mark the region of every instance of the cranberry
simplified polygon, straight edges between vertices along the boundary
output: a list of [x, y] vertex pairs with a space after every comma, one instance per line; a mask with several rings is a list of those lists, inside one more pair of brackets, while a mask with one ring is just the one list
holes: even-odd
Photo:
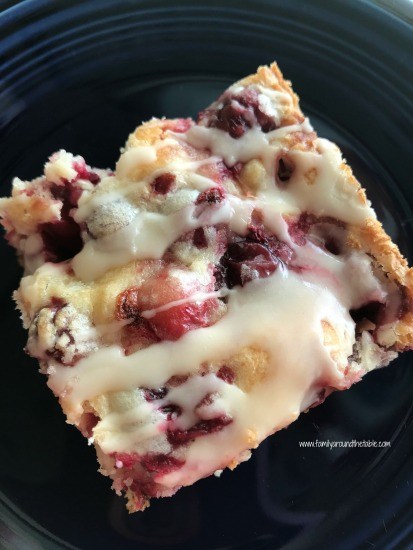
[[259, 104], [258, 92], [255, 89], [247, 87], [236, 96], [239, 102], [246, 107], [252, 108], [253, 110], [259, 126], [261, 126], [263, 132], [267, 133], [277, 128], [277, 124], [275, 119], [271, 116], [266, 114], [261, 108]]
[[229, 384], [233, 384], [235, 380], [235, 374], [233, 370], [229, 367], [225, 365], [219, 369], [217, 373], [217, 377]]
[[192, 121], [190, 118], [185, 119], [183, 118], [178, 118], [180, 119], [168, 120], [164, 121], [163, 123], [163, 127], [165, 130], [169, 130], [176, 133], [184, 133], [191, 127]]
[[225, 416], [221, 416], [216, 418], [207, 420], [202, 420], [187, 430], [175, 430], [167, 432], [167, 437], [170, 444], [174, 446], [178, 446], [183, 445], [199, 437], [220, 431], [232, 422], [232, 418]]
[[88, 179], [93, 185], [97, 185], [101, 180], [100, 176], [96, 173], [92, 171], [88, 173]]
[[82, 179], [90, 181], [94, 185], [98, 184], [101, 179], [98, 174], [94, 172], [89, 170], [83, 158], [81, 161], [73, 161], [73, 168], [77, 171], [77, 175], [71, 183], [75, 183], [78, 179]]
[[160, 340], [176, 340], [183, 336], [186, 332], [199, 328], [210, 326], [213, 318], [213, 314], [216, 310], [217, 306], [217, 299], [208, 299], [202, 302], [190, 302], [172, 307], [167, 310], [156, 313], [150, 320], [151, 327]]
[[237, 93], [233, 94], [225, 92], [219, 99], [220, 108], [211, 108], [201, 112], [198, 118], [198, 123], [204, 123], [210, 127], [215, 127], [229, 133], [232, 138], [237, 139], [243, 136], [247, 130], [256, 125], [260, 126], [263, 132], [269, 132], [277, 128], [276, 120], [271, 116], [265, 113], [260, 106], [258, 91], [251, 87], [248, 87]]
[[73, 257], [83, 248], [83, 242], [81, 236], [81, 228], [73, 219], [70, 214], [71, 209], [77, 206], [82, 190], [73, 183], [65, 181], [64, 185], [50, 184], [50, 191], [53, 197], [63, 203], [60, 214], [61, 218], [60, 220], [39, 224], [38, 229], [44, 245], [46, 260], [54, 263], [64, 261]]
[[280, 261], [287, 264], [292, 260], [293, 252], [287, 244], [279, 240], [274, 236], [266, 233], [264, 229], [256, 227], [251, 227], [245, 238], [239, 238], [228, 246], [227, 250], [220, 261], [224, 271], [226, 283], [229, 289], [237, 285], [243, 286], [248, 282], [257, 278], [265, 278], [271, 275], [276, 269]]
[[93, 413], [89, 412], [86, 412], [82, 414], [78, 427], [84, 437], [89, 438], [93, 436], [93, 429], [101, 419]]
[[73, 182], [69, 182], [65, 181], [64, 185], [50, 184], [50, 191], [54, 199], [62, 201], [63, 205], [62, 210], [65, 210], [68, 214], [70, 209], [77, 206], [80, 197], [82, 193], [82, 189], [81, 189]]
[[236, 105], [227, 104], [217, 111], [215, 121], [213, 125], [215, 127], [228, 132], [231, 137], [236, 139], [242, 137], [249, 128], [251, 128], [251, 124], [245, 115], [246, 110]]
[[221, 203], [225, 199], [225, 194], [222, 188], [214, 187], [200, 193], [195, 202], [196, 206], [204, 203], [213, 204]]
[[159, 341], [148, 320], [140, 316], [141, 309], [139, 287], [130, 287], [118, 295], [116, 302], [116, 308], [115, 315], [118, 320], [132, 319], [132, 322], [125, 326], [122, 331], [122, 337], [121, 342], [127, 356], [142, 347], [146, 347], [151, 344]]
[[167, 394], [169, 390], [165, 387], [160, 387], [162, 388], [155, 389], [143, 388], [143, 390], [146, 401], [151, 402], [151, 401], [163, 399]]
[[[57, 349], [54, 347], [51, 349], [45, 351], [46, 355], [67, 366], [74, 366], [80, 356], [76, 355], [70, 360], [65, 359], [65, 352], [61, 349]], [[66, 335], [68, 339], [70, 345], [74, 345], [75, 341], [73, 336], [69, 329], [59, 329], [56, 333], [57, 338], [63, 336], [61, 335]]]
[[39, 224], [38, 229], [44, 244], [46, 260], [56, 263], [64, 261], [71, 258], [81, 251], [83, 244], [80, 227], [72, 218], [62, 212], [62, 219], [56, 221]]
[[123, 328], [121, 342], [127, 356], [133, 353], [138, 349], [145, 347], [159, 341], [159, 339], [154, 332], [147, 320], [139, 316], [134, 318], [133, 322], [127, 325]]
[[210, 291], [213, 284], [212, 277], [210, 285], [203, 285], [197, 280], [195, 275], [191, 274], [194, 278], [192, 282], [186, 281], [184, 288], [179, 282], [177, 278], [170, 275], [168, 269], [163, 269], [160, 273], [144, 283], [141, 287], [131, 287], [118, 295], [116, 305], [116, 318], [121, 319], [133, 319], [138, 328], [158, 340], [177, 340], [187, 332], [194, 329], [208, 326], [214, 322], [219, 303], [217, 299], [212, 298], [199, 302], [190, 300], [182, 304], [169, 307], [164, 310], [157, 311], [148, 319], [142, 319], [141, 312], [148, 309], [158, 309], [175, 301], [190, 297], [193, 293], [203, 291]]
[[67, 305], [67, 301], [66, 303], [62, 298], [53, 296], [51, 299], [50, 304], [50, 308], [53, 309], [55, 314], [54, 317], [55, 318], [57, 312], [65, 306]]
[[139, 314], [140, 310], [140, 287], [130, 287], [118, 295], [116, 303], [116, 317], [120, 320], [133, 318]]
[[167, 385], [173, 387], [177, 387], [184, 383], [188, 380], [189, 376], [187, 375], [174, 375], [167, 381]]
[[133, 468], [134, 465], [140, 462], [140, 456], [136, 453], [119, 453], [115, 452], [110, 455], [115, 459], [115, 465], [117, 468], [116, 464], [120, 462], [122, 463], [122, 466], [118, 466], [124, 468], [129, 469]]
[[77, 179], [79, 178], [84, 179], [88, 179], [89, 172], [86, 165], [85, 161], [82, 159], [83, 160], [75, 161], [73, 163], [73, 167], [74, 169], [77, 173], [77, 178], [74, 179]]
[[207, 407], [213, 403], [217, 399], [218, 395], [217, 393], [207, 393], [198, 403], [195, 407], [195, 409], [194, 409], [201, 418], [203, 416], [199, 413], [198, 409], [200, 409], [203, 407]]
[[[345, 224], [339, 220], [331, 217], [325, 216], [318, 217], [307, 212], [303, 212], [298, 218], [291, 220], [287, 220], [289, 233], [294, 243], [300, 246], [304, 246], [307, 241], [307, 236], [312, 226], [323, 223], [333, 225], [337, 227], [345, 227]], [[331, 245], [331, 253], [336, 253], [332, 251], [340, 246], [332, 239], [329, 244], [330, 238], [328, 236], [324, 245], [326, 250], [330, 251], [328, 247]]]
[[170, 173], [165, 173], [156, 177], [151, 184], [152, 189], [155, 193], [159, 194], [164, 195], [170, 192], [172, 188], [176, 178], [174, 174]]
[[182, 409], [180, 406], [173, 404], [168, 404], [164, 406], [162, 406], [159, 410], [159, 411], [166, 415], [167, 419], [169, 421], [174, 419], [178, 417], [182, 414]]
[[285, 187], [286, 184], [290, 179], [294, 172], [295, 168], [295, 164], [287, 155], [283, 155], [278, 159], [276, 169], [276, 176], [277, 182], [281, 187]]
[[169, 455], [161, 454], [149, 454], [142, 457], [141, 462], [142, 466], [149, 472], [155, 473], [159, 475], [165, 475], [182, 467], [185, 462]]
[[306, 213], [308, 212], [303, 212], [298, 219], [288, 222], [288, 230], [292, 240], [296, 244], [300, 246], [304, 246], [306, 244], [307, 240], [306, 236], [310, 228], [316, 221], [316, 217], [312, 214]]
[[207, 236], [206, 238], [205, 232], [203, 227], [200, 227], [194, 230], [193, 239], [193, 243], [198, 249], [202, 249], [207, 247], [208, 245]]
[[278, 264], [278, 259], [272, 256], [270, 251], [263, 245], [256, 243], [243, 241], [238, 243], [234, 243], [229, 246], [226, 254], [224, 257], [223, 264], [226, 269], [226, 279], [228, 288], [232, 288], [237, 285], [243, 286], [248, 282], [256, 278], [266, 278], [274, 272]]
[[226, 270], [223, 265], [219, 264], [215, 266], [214, 267], [214, 271], [213, 273], [215, 281], [214, 290], [217, 291], [221, 289], [224, 286]]

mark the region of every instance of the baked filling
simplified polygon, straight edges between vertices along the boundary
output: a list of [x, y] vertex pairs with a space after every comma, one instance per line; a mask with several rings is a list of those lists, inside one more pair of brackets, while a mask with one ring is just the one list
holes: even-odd
[[32, 181], [13, 180], [12, 198], [0, 199], [0, 211], [8, 240], [16, 249], [26, 272], [14, 296], [29, 334], [26, 351], [38, 360], [68, 419], [95, 445], [102, 473], [112, 478], [115, 491], [126, 494], [130, 511], [145, 509], [151, 497], [170, 496], [181, 487], [248, 459], [253, 448], [269, 435], [293, 422], [302, 411], [320, 403], [333, 391], [346, 389], [371, 370], [386, 365], [402, 351], [413, 348], [412, 270], [383, 229], [363, 191], [334, 144], [318, 137], [299, 108], [297, 97], [275, 63], [234, 84], [194, 122], [189, 119], [154, 119], [138, 127], [129, 137], [114, 171], [88, 167], [84, 159], [59, 150], [45, 165], [44, 175]]

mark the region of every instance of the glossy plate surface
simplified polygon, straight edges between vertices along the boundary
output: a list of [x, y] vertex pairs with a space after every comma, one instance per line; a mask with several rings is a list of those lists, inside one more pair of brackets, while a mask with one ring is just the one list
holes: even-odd
[[[60, 147], [85, 156], [90, 165], [113, 166], [125, 137], [136, 125], [152, 116], [193, 116], [232, 81], [255, 70], [258, 65], [276, 60], [293, 85], [319, 134], [337, 142], [367, 190], [381, 220], [404, 254], [413, 262], [413, 159], [411, 153], [413, 119], [412, 28], [406, 3], [401, 16], [364, 0], [233, 1], [65, 1], [54, 2], [33, 0], [19, 3], [4, 2], [0, 20], [0, 66], [3, 79], [0, 90], [0, 196], [9, 193], [11, 177], [31, 178], [38, 175], [47, 156]], [[59, 407], [37, 371], [37, 364], [22, 352], [26, 337], [10, 296], [21, 275], [12, 250], [0, 242], [0, 337], [1, 341], [0, 458], [0, 542], [12, 548], [153, 549], [214, 549], [407, 548], [413, 539], [413, 428], [412, 424], [413, 358], [409, 352], [388, 368], [372, 374], [351, 390], [330, 396], [325, 404], [300, 417], [292, 426], [266, 441], [247, 463], [217, 479], [209, 478], [181, 491], [172, 499], [155, 500], [147, 511], [128, 516], [123, 501], [109, 490], [110, 481], [97, 474], [94, 454], [74, 428], [65, 425]], [[339, 441], [364, 440], [391, 441], [391, 448], [302, 449], [298, 441]]]

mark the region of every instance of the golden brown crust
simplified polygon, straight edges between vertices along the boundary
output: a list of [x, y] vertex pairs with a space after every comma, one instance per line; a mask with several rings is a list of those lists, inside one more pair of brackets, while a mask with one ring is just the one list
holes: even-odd
[[413, 269], [409, 267], [406, 260], [402, 255], [398, 247], [391, 239], [384, 230], [381, 223], [377, 220], [373, 218], [368, 218], [362, 226], [352, 226], [349, 231], [347, 244], [352, 248], [362, 250], [371, 255], [387, 276], [398, 284], [403, 290], [405, 301], [404, 310], [400, 319], [395, 324], [394, 329], [395, 340], [392, 344], [396, 350], [400, 351], [413, 347]]
[[314, 131], [309, 132], [295, 131], [286, 135], [282, 140], [282, 142], [286, 149], [291, 150], [312, 151], [316, 152], [317, 148], [316, 143], [317, 135]]
[[[6, 229], [13, 229], [22, 235], [29, 235], [36, 231], [38, 224], [52, 221], [60, 218], [59, 205], [58, 201], [51, 205], [50, 198], [45, 198], [36, 194], [30, 195], [25, 193], [20, 194], [19, 186], [14, 185], [11, 198], [0, 199], [0, 211], [2, 212], [3, 224]], [[12, 224], [8, 221], [12, 219]]]
[[275, 62], [268, 66], [260, 66], [255, 74], [246, 77], [240, 80], [237, 84], [245, 86], [253, 84], [262, 86], [279, 92], [283, 92], [288, 94], [292, 100], [292, 104], [286, 104], [282, 124], [284, 125], [282, 126], [296, 124], [301, 122], [304, 120], [304, 116], [299, 106], [299, 96], [293, 92], [291, 82], [284, 79], [283, 75], [277, 64]]

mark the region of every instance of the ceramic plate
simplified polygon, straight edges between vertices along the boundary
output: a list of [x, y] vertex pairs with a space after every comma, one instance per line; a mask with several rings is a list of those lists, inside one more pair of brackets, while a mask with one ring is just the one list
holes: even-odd
[[[402, 2], [404, 12], [396, 13], [365, 0], [292, 0], [127, 1], [29, 0], [20, 3], [0, 2], [0, 67], [3, 79], [0, 89], [0, 196], [9, 193], [11, 177], [31, 178], [39, 174], [47, 156], [61, 147], [84, 156], [92, 166], [113, 166], [126, 135], [150, 116], [193, 116], [232, 81], [255, 70], [258, 65], [277, 60], [286, 77], [292, 80], [304, 109], [321, 135], [336, 140], [366, 188], [381, 220], [404, 254], [413, 260], [412, 58], [413, 54], [412, 9]], [[389, 368], [371, 374], [349, 391], [332, 395], [325, 404], [301, 416], [292, 426], [265, 441], [248, 462], [218, 479], [209, 478], [179, 492], [173, 499], [156, 500], [146, 512], [128, 515], [122, 500], [109, 490], [110, 482], [97, 473], [94, 452], [75, 429], [67, 425], [34, 360], [24, 355], [25, 335], [10, 297], [21, 276], [11, 248], [0, 242], [0, 337], [1, 341], [0, 458], [1, 517], [0, 538], [6, 548], [156, 549], [217, 549], [408, 548], [413, 536], [413, 428], [412, 424], [413, 356], [408, 352]], [[374, 440], [392, 442], [388, 448], [300, 448], [299, 441], [328, 441]]]

